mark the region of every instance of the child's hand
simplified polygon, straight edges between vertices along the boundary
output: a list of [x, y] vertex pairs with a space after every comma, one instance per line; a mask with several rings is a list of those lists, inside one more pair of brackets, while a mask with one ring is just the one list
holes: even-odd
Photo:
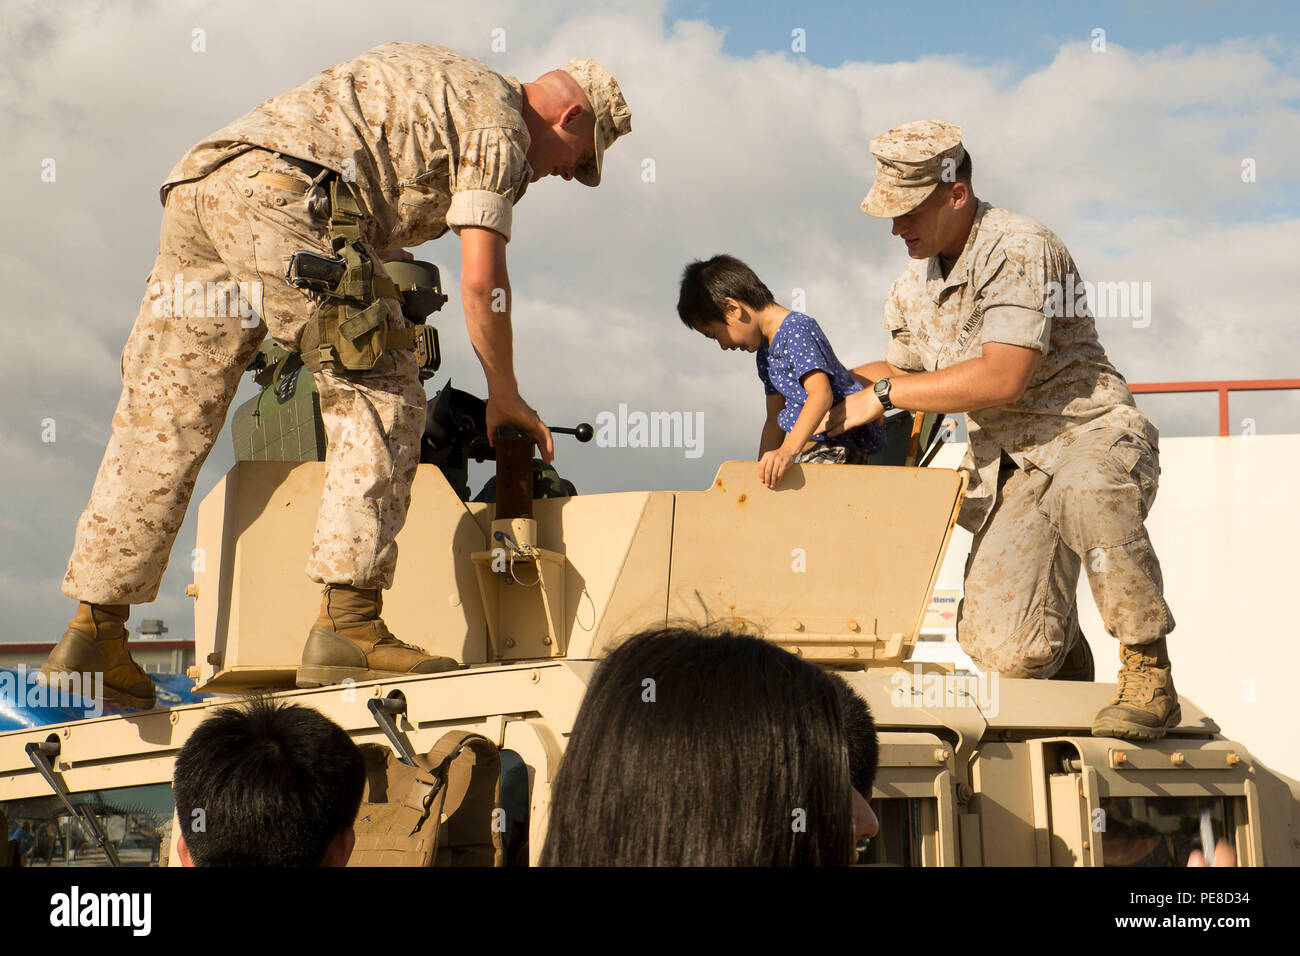
[[795, 456], [781, 448], [764, 453], [759, 462], [759, 468], [760, 478], [767, 487], [774, 488], [788, 468], [794, 462]]

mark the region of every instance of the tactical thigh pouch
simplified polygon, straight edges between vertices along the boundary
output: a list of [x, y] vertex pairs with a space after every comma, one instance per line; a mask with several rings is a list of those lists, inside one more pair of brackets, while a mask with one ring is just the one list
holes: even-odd
[[336, 259], [300, 251], [291, 259], [288, 280], [294, 287], [310, 289], [322, 300], [312, 312], [300, 344], [303, 363], [312, 371], [366, 371], [374, 368], [387, 349], [418, 350], [420, 337], [410, 328], [390, 329], [384, 298], [401, 299], [396, 285], [384, 275], [376, 275], [374, 262], [361, 241], [362, 207], [348, 184], [336, 176], [330, 179], [331, 210], [327, 229]]
[[325, 299], [312, 312], [301, 343], [304, 363], [314, 372], [324, 368], [333, 371], [364, 371], [374, 368], [389, 345], [388, 310], [382, 298], [376, 297], [374, 289], [373, 263], [358, 242], [334, 246], [346, 265], [344, 275], [333, 291], [320, 293]]

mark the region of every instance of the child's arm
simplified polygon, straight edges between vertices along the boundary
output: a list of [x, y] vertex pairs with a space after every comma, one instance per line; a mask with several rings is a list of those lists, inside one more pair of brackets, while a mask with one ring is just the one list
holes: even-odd
[[831, 407], [833, 400], [829, 377], [824, 371], [814, 370], [807, 373], [801, 380], [808, 397], [794, 425], [780, 447], [764, 454], [760, 462], [760, 477], [769, 488], [774, 487], [803, 448], [816, 432], [823, 418]]
[[779, 424], [779, 416], [786, 406], [786, 397], [778, 392], [766, 396], [767, 412], [767, 417], [761, 433], [760, 446], [757, 458], [761, 459], [766, 453], [779, 447], [785, 439], [785, 433]]

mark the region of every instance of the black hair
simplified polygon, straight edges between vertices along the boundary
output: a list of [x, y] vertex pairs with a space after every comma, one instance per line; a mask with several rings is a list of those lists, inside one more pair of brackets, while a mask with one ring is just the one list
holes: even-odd
[[364, 788], [365, 770], [362, 752], [342, 728], [312, 708], [255, 697], [242, 706], [226, 707], [204, 720], [184, 744], [175, 762], [173, 788], [179, 824], [193, 863], [198, 866], [318, 866], [335, 835], [354, 824]]
[[867, 704], [839, 674], [831, 674], [841, 701], [844, 717], [845, 735], [849, 751], [850, 774], [853, 787], [866, 799], [870, 801], [873, 786], [878, 767], [878, 739], [876, 727]]
[[692, 328], [702, 324], [725, 321], [725, 298], [732, 298], [754, 309], [760, 309], [776, 301], [769, 289], [745, 263], [733, 256], [721, 254], [706, 260], [697, 260], [687, 265], [682, 274], [677, 311], [683, 323]]
[[705, 865], [710, 866], [851, 865], [854, 861], [850, 760], [841, 695], [829, 674], [768, 641], [741, 633], [668, 627], [636, 634], [609, 654], [596, 671], [581, 706], [554, 785], [542, 865]]

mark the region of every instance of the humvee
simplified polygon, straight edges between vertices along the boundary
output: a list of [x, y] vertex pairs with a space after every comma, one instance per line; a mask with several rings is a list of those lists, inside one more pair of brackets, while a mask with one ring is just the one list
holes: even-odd
[[[409, 516], [398, 539], [401, 561], [383, 613], [395, 635], [463, 663], [451, 672], [307, 689], [294, 688], [295, 673], [320, 591], [302, 572], [322, 491], [324, 443], [310, 375], [298, 375], [293, 356], [268, 347], [253, 365], [264, 391], [234, 414], [238, 461], [199, 504], [195, 580], [196, 690], [213, 695], [202, 703], [79, 720], [0, 734], [0, 804], [27, 864], [177, 864], [170, 782], [174, 758], [209, 711], [254, 690], [316, 708], [362, 743], [381, 743], [409, 761], [453, 730], [480, 733], [499, 748], [503, 862], [536, 863], [544, 843], [551, 788], [584, 693], [602, 656], [640, 628], [686, 622], [735, 623], [841, 675], [868, 701], [880, 733], [880, 763], [872, 800], [881, 827], [860, 861], [909, 866], [1096, 866], [1185, 865], [1190, 850], [1227, 839], [1244, 866], [1300, 865], [1300, 784], [1260, 764], [1244, 743], [1226, 739], [1209, 715], [1183, 696], [1181, 723], [1158, 742], [1140, 743], [1090, 736], [1091, 718], [1113, 696], [1114, 684], [1003, 679], [910, 660], [953, 529], [966, 481], [959, 471], [927, 466], [942, 422], [893, 418], [883, 462], [864, 466], [794, 465], [774, 490], [760, 483], [754, 462], [725, 462], [708, 489], [583, 495], [533, 458], [531, 440], [506, 434], [487, 444], [480, 401], [446, 385], [431, 402]], [[470, 501], [467, 461], [496, 458], [496, 479]]]

